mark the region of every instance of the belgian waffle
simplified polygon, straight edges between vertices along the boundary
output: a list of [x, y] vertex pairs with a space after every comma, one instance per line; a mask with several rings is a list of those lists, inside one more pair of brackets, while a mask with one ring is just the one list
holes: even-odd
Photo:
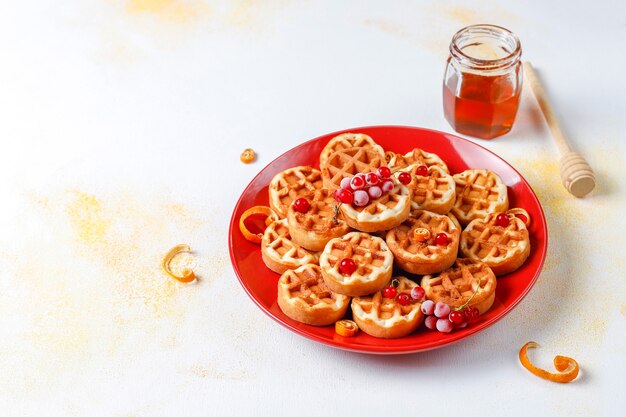
[[344, 216], [346, 223], [351, 227], [358, 230], [371, 233], [390, 229], [400, 224], [407, 219], [410, 213], [411, 203], [411, 191], [405, 186], [396, 182], [393, 190], [384, 194], [378, 198], [370, 200], [366, 206], [358, 207], [348, 204], [341, 204], [340, 209]]
[[[421, 210], [417, 211], [402, 224], [394, 229], [389, 230], [386, 236], [386, 241], [394, 256], [396, 264], [405, 271], [416, 274], [430, 274], [444, 270], [453, 264], [457, 256], [461, 231], [448, 216]], [[438, 245], [435, 240], [437, 233], [445, 233], [448, 237], [446, 245]], [[416, 229], [426, 229], [426, 238], [419, 238], [416, 234]]]
[[[361, 297], [356, 297], [352, 299], [351, 306], [354, 321], [358, 324], [359, 328], [371, 336], [382, 338], [396, 338], [405, 336], [416, 330], [423, 321], [423, 315], [420, 302], [412, 302], [405, 306], [401, 305], [393, 298], [385, 298], [380, 290], [375, 293]], [[405, 292], [410, 293], [412, 288], [418, 286], [416, 283], [404, 277], [396, 277], [399, 283], [397, 287], [397, 293]]]
[[311, 192], [322, 188], [322, 181], [320, 171], [308, 166], [298, 166], [281, 172], [275, 176], [270, 183], [269, 188], [269, 202], [270, 206], [277, 214], [281, 218], [285, 218], [289, 207], [294, 200]]
[[339, 188], [341, 180], [345, 177], [351, 177], [358, 173], [367, 173], [376, 171], [381, 166], [385, 165], [384, 156], [373, 148], [355, 147], [338, 150], [329, 155], [327, 160], [320, 164], [321, 171], [324, 187], [333, 191]]
[[443, 271], [437, 275], [427, 275], [422, 278], [421, 285], [425, 292], [427, 298], [435, 302], [441, 301], [453, 307], [461, 307], [476, 292], [469, 305], [477, 308], [481, 315], [491, 308], [495, 298], [496, 278], [490, 267], [484, 263], [472, 259], [458, 258], [452, 267]]
[[376, 143], [370, 136], [360, 133], [344, 133], [332, 138], [323, 149], [320, 155], [320, 166], [326, 163], [330, 155], [335, 152], [341, 150], [355, 147], [370, 148], [376, 151], [382, 156], [384, 156], [384, 151], [381, 146]]
[[277, 273], [281, 274], [289, 269], [296, 269], [303, 265], [314, 263], [318, 263], [318, 258], [313, 254], [291, 240], [286, 218], [281, 220], [272, 222], [265, 230], [261, 242], [262, 258], [268, 268]]
[[339, 205], [334, 201], [333, 193], [326, 189], [319, 189], [305, 196], [311, 205], [306, 213], [297, 212], [292, 205], [289, 208], [287, 216], [290, 234], [293, 241], [308, 250], [316, 252], [323, 250], [325, 245], [330, 239], [341, 236], [348, 232], [351, 229], [343, 219], [343, 216], [339, 210]]
[[351, 299], [345, 295], [337, 294], [329, 290], [322, 277], [320, 267], [309, 263], [294, 270], [288, 270], [284, 272], [278, 281], [278, 290], [277, 301], [280, 308], [288, 317], [299, 322], [317, 326], [323, 326], [331, 324], [340, 319], [344, 316]]
[[[327, 244], [320, 256], [320, 265], [325, 282], [332, 291], [349, 296], [359, 296], [372, 293], [383, 288], [392, 276], [393, 256], [383, 239], [361, 232], [350, 232], [342, 237], [331, 239]], [[344, 275], [339, 271], [340, 262], [347, 258], [352, 259], [356, 265], [356, 269], [351, 275]]]
[[508, 199], [507, 188], [499, 176], [492, 171], [476, 169], [469, 169], [453, 176], [456, 186], [456, 200], [451, 210], [453, 214], [457, 217], [461, 224], [466, 225], [471, 221], [478, 218], [483, 218], [492, 213], [502, 212], [508, 209]]
[[443, 169], [444, 172], [449, 173], [448, 167], [438, 155], [424, 151], [418, 148], [416, 148], [411, 151], [403, 155], [388, 151], [385, 153], [385, 157], [387, 164], [392, 171], [401, 170], [406, 170], [414, 166], [426, 165], [427, 167], [438, 166]]
[[412, 181], [407, 185], [412, 192], [411, 212], [419, 210], [426, 210], [440, 214], [447, 214], [455, 203], [455, 183], [453, 178], [439, 166], [434, 165], [429, 167], [427, 176], [416, 175], [416, 172], [419, 165], [413, 165], [409, 170], [413, 177]]
[[530, 253], [530, 241], [528, 231], [522, 220], [513, 215], [509, 215], [509, 224], [505, 228], [496, 224], [497, 212], [482, 219], [476, 219], [469, 223], [461, 235], [460, 250], [464, 257], [480, 260], [489, 266], [497, 276], [511, 272], [519, 268], [525, 261]]

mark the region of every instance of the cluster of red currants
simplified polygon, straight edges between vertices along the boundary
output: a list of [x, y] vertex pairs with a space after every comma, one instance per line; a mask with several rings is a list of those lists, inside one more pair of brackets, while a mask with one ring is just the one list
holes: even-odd
[[350, 178], [346, 177], [341, 180], [339, 189], [335, 192], [334, 196], [337, 201], [341, 203], [353, 205], [360, 207], [365, 206], [373, 199], [381, 197], [385, 193], [390, 193], [394, 188], [394, 184], [391, 178], [391, 171], [386, 165], [378, 168], [376, 172], [365, 173], [359, 173]]
[[476, 307], [468, 306], [453, 309], [447, 304], [440, 301], [436, 303], [431, 300], [427, 300], [422, 303], [421, 308], [422, 312], [426, 316], [425, 321], [425, 325], [428, 329], [435, 330], [444, 333], [448, 333], [457, 328], [463, 328], [467, 326], [469, 322], [475, 320], [479, 315], [479, 311]]

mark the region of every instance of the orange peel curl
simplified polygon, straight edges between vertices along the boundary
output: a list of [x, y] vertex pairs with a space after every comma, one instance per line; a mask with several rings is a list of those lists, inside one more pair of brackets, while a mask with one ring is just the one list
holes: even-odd
[[180, 282], [187, 283], [194, 281], [196, 279], [195, 275], [193, 271], [189, 269], [183, 269], [183, 275], [178, 275], [174, 273], [171, 269], [170, 264], [173, 258], [179, 254], [183, 252], [191, 252], [190, 246], [186, 244], [179, 244], [170, 249], [163, 259], [162, 263], [162, 267], [165, 272], [173, 278]]
[[538, 367], [531, 363], [527, 354], [527, 349], [539, 346], [537, 342], [532, 341], [525, 344], [521, 349], [519, 353], [519, 359], [522, 365], [533, 374], [547, 380], [560, 383], [567, 383], [572, 381], [579, 375], [579, 364], [573, 359], [565, 356], [555, 355], [553, 362], [556, 369], [560, 373], [552, 373]]

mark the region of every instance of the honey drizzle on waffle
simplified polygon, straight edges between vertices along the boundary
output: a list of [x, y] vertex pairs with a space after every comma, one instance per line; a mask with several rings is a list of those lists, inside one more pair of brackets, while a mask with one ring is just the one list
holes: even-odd
[[444, 209], [446, 205], [452, 204], [455, 197], [455, 184], [454, 179], [441, 168], [437, 166], [432, 166], [428, 168], [428, 176], [417, 175], [416, 172], [419, 165], [415, 165], [411, 167], [410, 171], [413, 176], [413, 180], [408, 186], [412, 191], [412, 198], [411, 209], [414, 210], [424, 209], [429, 210]]
[[429, 298], [444, 302], [451, 306], [456, 307], [463, 305], [470, 297], [474, 296], [471, 305], [477, 304], [489, 297], [495, 290], [496, 280], [495, 276], [489, 267], [485, 264], [475, 260], [458, 258], [452, 267], [442, 272], [437, 276], [433, 277], [429, 275], [423, 277], [422, 282], [422, 286], [426, 291], [428, 299]]
[[330, 305], [336, 305], [338, 297], [342, 299], [338, 301], [345, 300], [345, 296], [336, 294], [329, 289], [323, 279], [321, 273], [319, 266], [311, 264], [299, 268], [296, 270], [289, 270], [285, 272], [281, 278], [289, 293], [289, 301], [294, 302], [300, 300], [313, 307], [319, 304]]
[[[400, 321], [412, 320], [419, 312], [421, 303], [412, 303], [404, 306], [399, 303], [393, 298], [388, 298], [384, 297], [382, 291], [378, 291], [370, 296], [353, 298], [353, 306], [357, 306], [355, 313], [359, 315], [361, 319], [369, 319], [384, 327], [390, 327]], [[400, 293], [408, 291], [410, 292], [412, 288], [418, 285], [405, 277], [397, 277], [399, 283], [397, 287], [397, 292]]]
[[507, 191], [506, 186], [496, 174], [490, 171], [484, 170], [468, 170], [453, 176], [456, 184], [456, 201], [453, 208], [458, 217], [475, 214], [471, 218], [484, 217], [494, 211], [498, 205], [506, 205], [502, 208], [502, 212], [508, 208]]
[[288, 169], [276, 175], [272, 180], [269, 187], [270, 201], [270, 205], [282, 219], [286, 216], [289, 205], [298, 198], [308, 193], [322, 188], [321, 171], [307, 166], [301, 166]]
[[292, 241], [290, 237], [286, 218], [272, 223], [266, 229], [262, 241], [263, 248], [272, 259], [280, 263], [294, 265], [302, 265], [312, 263], [317, 263], [316, 257], [309, 252]]
[[523, 252], [528, 242], [529, 237], [528, 232], [522, 220], [515, 217], [511, 218], [508, 226], [504, 227], [496, 225], [496, 220], [497, 214], [491, 214], [483, 221], [477, 220], [469, 224], [463, 233], [463, 241], [464, 251], [467, 256], [487, 262], [497, 263], [502, 261], [511, 256], [516, 252]]
[[[382, 239], [360, 232], [352, 232], [343, 236], [345, 237], [331, 240], [324, 251], [327, 255], [327, 260], [334, 277], [343, 282], [356, 280], [367, 281], [377, 276], [392, 264], [393, 256]], [[339, 272], [339, 264], [343, 258], [352, 258], [356, 264], [357, 268], [353, 274], [347, 277]]]
[[335, 152], [328, 156], [328, 160], [321, 166], [325, 187], [335, 190], [339, 188], [341, 180], [345, 177], [351, 177], [358, 173], [365, 173], [374, 172], [379, 167], [385, 165], [383, 156], [378, 152], [372, 148], [354, 147], [353, 148], [343, 149]]

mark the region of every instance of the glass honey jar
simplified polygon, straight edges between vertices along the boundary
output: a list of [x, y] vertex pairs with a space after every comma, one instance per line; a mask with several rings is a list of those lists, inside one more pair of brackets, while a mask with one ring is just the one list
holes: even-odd
[[484, 139], [491, 139], [509, 132], [513, 125], [517, 113], [522, 85], [521, 45], [517, 36], [507, 29], [492, 25], [480, 24], [463, 28], [454, 35], [449, 48], [450, 52], [445, 72], [443, 86], [443, 104], [445, 117], [454, 130], [462, 134]]

